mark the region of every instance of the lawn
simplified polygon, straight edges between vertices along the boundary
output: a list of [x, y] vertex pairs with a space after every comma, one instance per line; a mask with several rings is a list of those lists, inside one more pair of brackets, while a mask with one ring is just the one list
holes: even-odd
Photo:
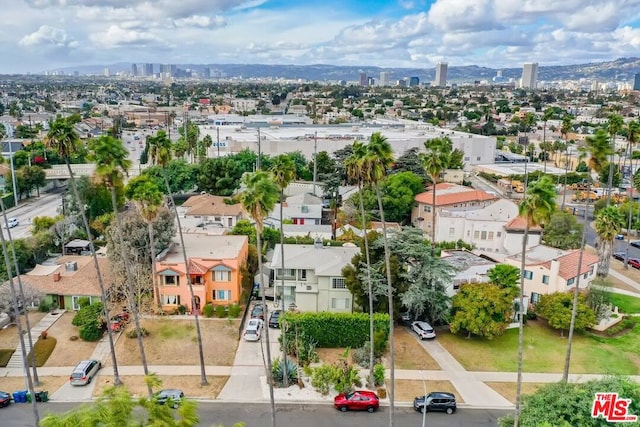
[[57, 342], [56, 338], [52, 337], [48, 337], [45, 339], [40, 338], [34, 345], [33, 351], [29, 353], [28, 358], [31, 367], [32, 366], [31, 362], [32, 352], [35, 356], [36, 367], [42, 367], [46, 362], [54, 350], [56, 346]]
[[[19, 344], [19, 336], [17, 332], [17, 328], [14, 324], [3, 329], [0, 329], [0, 349], [11, 349], [15, 350]], [[32, 328], [47, 314], [41, 312], [35, 311], [29, 311], [29, 319], [30, 325]], [[22, 321], [23, 331], [27, 330], [26, 329], [26, 323], [23, 316], [19, 317]]]
[[[618, 337], [601, 337], [586, 333], [578, 333], [574, 338], [572, 352], [571, 373], [591, 373], [637, 375], [640, 367], [640, 324], [633, 331]], [[477, 337], [467, 339], [464, 334], [456, 335], [444, 331], [439, 334], [437, 340], [469, 371], [497, 371], [516, 372], [517, 366], [518, 328], [507, 331], [503, 336], [490, 340]], [[567, 337], [561, 337], [559, 331], [550, 328], [541, 320], [527, 322], [525, 327], [524, 372], [539, 372], [558, 373], [562, 372], [566, 353]]]
[[[159, 319], [141, 319], [140, 323], [150, 334], [143, 340], [148, 365], [199, 365], [199, 353], [196, 335], [195, 324], [193, 320], [176, 320], [165, 318]], [[232, 366], [238, 343], [238, 334], [239, 320], [217, 319], [201, 319], [200, 324], [206, 366], [211, 365]], [[141, 365], [139, 349], [136, 338], [127, 338], [125, 333], [119, 339], [116, 346], [116, 351], [119, 365]], [[133, 322], [129, 323], [127, 330], [134, 329]], [[109, 360], [104, 363], [109, 364]]]
[[0, 367], [6, 367], [9, 361], [15, 350], [16, 349], [0, 349]]
[[[90, 358], [97, 344], [96, 342], [88, 342], [78, 339], [72, 340], [72, 337], [78, 337], [78, 328], [70, 323], [76, 313], [66, 312], [48, 329], [48, 338], [44, 341], [48, 341], [53, 337], [57, 342], [52, 353], [47, 359], [44, 365], [46, 367], [71, 366], [75, 366], [78, 361]], [[43, 340], [39, 340], [37, 344]]]
[[[157, 376], [162, 381], [162, 385], [154, 389], [154, 392], [164, 389], [173, 388], [182, 390], [187, 398], [193, 398], [216, 399], [218, 395], [228, 380], [228, 376], [207, 376], [208, 386], [201, 386], [199, 375], [191, 375], [189, 376]], [[121, 380], [133, 396], [147, 396], [147, 387], [144, 381], [144, 376], [122, 376]], [[93, 393], [95, 396], [99, 396], [105, 388], [112, 385], [113, 377], [99, 376]]]
[[[486, 382], [486, 384], [497, 392], [511, 402], [515, 404], [516, 400], [516, 389], [517, 385], [516, 383], [496, 382]], [[526, 395], [535, 393], [538, 389], [542, 387], [547, 384], [541, 383], [530, 383], [522, 382], [522, 394]]]
[[613, 305], [618, 307], [620, 312], [625, 314], [640, 313], [640, 298], [638, 298], [626, 295], [611, 293], [611, 302]]

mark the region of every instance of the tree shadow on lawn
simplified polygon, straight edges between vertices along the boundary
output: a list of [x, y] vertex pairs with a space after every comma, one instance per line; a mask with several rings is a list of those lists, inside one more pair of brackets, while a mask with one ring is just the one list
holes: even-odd
[[[572, 350], [571, 373], [578, 374], [584, 373], [636, 375], [639, 371], [640, 362], [640, 325], [626, 335], [618, 337], [599, 337], [587, 332], [575, 333]], [[454, 335], [447, 331], [442, 331], [437, 339], [468, 371], [517, 372], [518, 328], [506, 330], [504, 335], [490, 340], [479, 337], [466, 338], [466, 334]], [[561, 373], [563, 369], [567, 346], [567, 337], [560, 337], [560, 332], [547, 326], [543, 320], [528, 320], [524, 330], [524, 372]]]

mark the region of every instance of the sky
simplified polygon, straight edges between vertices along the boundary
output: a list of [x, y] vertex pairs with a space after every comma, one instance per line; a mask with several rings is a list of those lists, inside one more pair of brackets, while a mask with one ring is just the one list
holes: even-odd
[[432, 68], [438, 62], [448, 62], [450, 66], [476, 65], [494, 68], [521, 67], [523, 62], [538, 62], [541, 66], [596, 62], [640, 55], [640, 0], [0, 0], [0, 73], [35, 73], [58, 68], [85, 65], [106, 65], [120, 62], [194, 64], [236, 63], [291, 64], [320, 64]]

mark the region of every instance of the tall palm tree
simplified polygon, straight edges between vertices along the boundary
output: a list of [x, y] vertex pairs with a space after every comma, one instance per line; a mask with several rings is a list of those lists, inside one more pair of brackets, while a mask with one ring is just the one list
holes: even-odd
[[[243, 206], [254, 220], [256, 228], [256, 243], [258, 251], [258, 265], [259, 283], [262, 294], [262, 303], [266, 309], [266, 295], [262, 272], [262, 245], [261, 238], [264, 228], [264, 219], [273, 209], [278, 198], [279, 190], [277, 185], [270, 175], [266, 172], [258, 169], [255, 173], [245, 173], [242, 178], [242, 183], [245, 189], [240, 195], [241, 202]], [[271, 410], [271, 415], [272, 427], [276, 427], [275, 408], [275, 402], [273, 386], [273, 382], [271, 378], [271, 372], [272, 368], [269, 337], [269, 328], [265, 328], [267, 373], [267, 380], [269, 387]]]
[[544, 112], [542, 117], [543, 123], [543, 145], [544, 167], [544, 173], [546, 173], [547, 159], [547, 154], [549, 150], [549, 147], [546, 142], [546, 126], [549, 119], [553, 117], [554, 112], [552, 108], [547, 108]]
[[514, 419], [514, 427], [518, 426], [521, 404], [521, 397], [523, 362], [524, 338], [524, 295], [526, 255], [529, 231], [531, 227], [545, 224], [556, 209], [556, 191], [553, 181], [548, 176], [544, 176], [528, 187], [522, 201], [519, 206], [519, 215], [525, 219], [525, 228], [522, 243], [522, 249], [520, 274], [519, 313], [518, 358], [517, 384], [516, 395], [516, 405]]
[[[283, 205], [285, 201], [284, 191], [291, 182], [296, 177], [296, 165], [288, 155], [284, 154], [276, 157], [273, 162], [271, 170], [275, 182], [279, 189], [279, 216], [281, 263], [281, 306], [283, 315], [286, 309], [285, 304], [285, 282], [284, 278], [285, 262], [284, 254]], [[282, 334], [282, 341], [283, 353], [282, 351], [283, 365], [286, 367], [287, 348], [286, 343], [286, 325]], [[288, 374], [283, 375], [283, 386], [288, 388]]]
[[[627, 246], [625, 260], [628, 260], [628, 253], [630, 245], [632, 223], [634, 202], [633, 192], [634, 188], [633, 178], [633, 148], [640, 138], [640, 120], [633, 120], [628, 123], [627, 130], [628, 149], [629, 167], [631, 184], [629, 187], [629, 195], [628, 199], [629, 205], [627, 232]], [[628, 262], [625, 262], [625, 269], [629, 268]]]
[[186, 279], [190, 294], [192, 311], [194, 316], [199, 354], [199, 358], [201, 374], [201, 385], [208, 385], [206, 374], [202, 337], [199, 319], [199, 314], [196, 308], [196, 301], [191, 276], [189, 273], [189, 264], [177, 207], [170, 187], [167, 169], [172, 157], [172, 144], [165, 131], [162, 130], [157, 133], [155, 137], [149, 137], [147, 141], [149, 145], [149, 159], [152, 164], [160, 166], [162, 170], [168, 197], [176, 219], [177, 226], [186, 274]]
[[367, 220], [364, 207], [363, 186], [363, 167], [367, 154], [366, 147], [362, 142], [354, 141], [352, 148], [352, 153], [345, 161], [345, 168], [348, 179], [357, 184], [358, 188], [359, 201], [365, 252], [366, 264], [366, 274], [369, 310], [369, 331], [370, 335], [369, 364], [369, 386], [373, 388], [375, 383], [373, 373], [375, 363], [374, 344], [374, 305], [373, 290], [371, 274], [371, 266]]
[[431, 237], [431, 250], [432, 256], [435, 255], [436, 231], [436, 187], [442, 173], [449, 165], [449, 155], [452, 151], [452, 142], [448, 137], [431, 139], [424, 142], [425, 152], [420, 154], [420, 159], [423, 167], [430, 178], [432, 183], [432, 210], [431, 214], [432, 218]]
[[139, 212], [141, 216], [147, 224], [148, 230], [151, 257], [152, 283], [156, 297], [156, 303], [159, 308], [162, 308], [162, 303], [156, 275], [156, 253], [155, 232], [153, 224], [157, 217], [159, 208], [162, 204], [162, 193], [154, 181], [144, 174], [129, 181], [125, 190], [125, 195], [137, 205]]
[[[50, 123], [50, 129], [45, 138], [45, 143], [47, 147], [56, 151], [58, 157], [63, 158], [67, 167], [71, 187], [73, 196], [78, 204], [81, 217], [87, 238], [89, 242], [90, 251], [92, 256], [103, 303], [103, 310], [105, 319], [110, 319], [106, 290], [100, 268], [92, 236], [84, 206], [80, 196], [71, 166], [71, 156], [76, 152], [79, 142], [79, 138], [73, 126], [80, 121], [79, 115], [73, 115], [66, 118], [59, 116]], [[113, 336], [111, 328], [107, 328], [107, 332], [113, 369], [114, 379], [114, 384], [118, 385], [122, 384], [119, 374]]]
[[390, 262], [390, 253], [387, 235], [387, 229], [384, 214], [380, 185], [393, 162], [393, 150], [385, 137], [381, 133], [377, 132], [371, 135], [369, 142], [366, 146], [366, 156], [363, 163], [363, 170], [366, 183], [372, 185], [375, 190], [378, 203], [379, 212], [383, 230], [382, 236], [385, 256], [385, 265], [388, 296], [389, 327], [390, 376], [389, 399], [390, 399], [389, 426], [393, 427], [394, 423], [395, 367], [394, 316], [393, 291], [393, 287]]
[[609, 166], [609, 172], [607, 186], [607, 206], [610, 204], [612, 195], [613, 179], [613, 171], [614, 167], [613, 162], [613, 154], [615, 151], [615, 139], [617, 134], [619, 133], [623, 126], [623, 119], [621, 115], [615, 114], [611, 114], [608, 119], [608, 125], [607, 129], [611, 138], [611, 150]]
[[594, 223], [597, 239], [598, 262], [597, 275], [600, 277], [605, 277], [608, 275], [615, 237], [619, 234], [624, 226], [624, 218], [616, 206], [607, 206], [599, 211], [596, 215]]
[[563, 195], [562, 202], [562, 209], [564, 210], [566, 195], [567, 188], [568, 170], [569, 164], [568, 160], [569, 148], [568, 133], [573, 129], [572, 116], [565, 114], [562, 120], [561, 130], [561, 134], [565, 142], [565, 148], [566, 152], [565, 161], [565, 175]]
[[[128, 152], [121, 140], [105, 135], [91, 141], [89, 159], [96, 164], [96, 176], [110, 191], [115, 224], [115, 231], [120, 250], [120, 256], [124, 265], [125, 275], [124, 279], [126, 282], [129, 295], [129, 306], [133, 317], [143, 370], [145, 376], [149, 375], [147, 362], [139, 316], [138, 303], [138, 297], [135, 293], [133, 283], [133, 276], [130, 263], [130, 256], [127, 252], [123, 235], [121, 222], [118, 213], [117, 189], [123, 185], [124, 176], [133, 163], [128, 158]], [[150, 397], [154, 394], [151, 385], [147, 383], [148, 392]]]

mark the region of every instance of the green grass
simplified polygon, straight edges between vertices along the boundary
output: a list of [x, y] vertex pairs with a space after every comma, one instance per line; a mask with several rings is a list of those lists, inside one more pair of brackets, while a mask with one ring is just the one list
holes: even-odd
[[15, 350], [13, 349], [0, 349], [0, 367], [6, 367], [11, 357]]
[[621, 294], [611, 293], [611, 302], [613, 305], [618, 307], [620, 312], [625, 314], [640, 313], [640, 298], [630, 296]]
[[[632, 331], [619, 337], [601, 337], [586, 333], [577, 333], [574, 337], [572, 350], [571, 373], [588, 373], [637, 375], [640, 367], [640, 324]], [[513, 372], [517, 371], [518, 328], [508, 330], [505, 334], [492, 340], [476, 337], [469, 339], [464, 334], [456, 335], [445, 332], [439, 333], [437, 340], [469, 371], [498, 371]], [[560, 332], [549, 327], [543, 321], [529, 321], [525, 327], [524, 340], [524, 372], [561, 373], [563, 369], [567, 343], [567, 337], [560, 337]]]
[[[42, 367], [46, 362], [50, 356], [54, 349], [57, 343], [56, 339], [50, 336], [45, 339], [40, 339], [34, 344], [33, 349], [35, 356], [36, 367]], [[31, 353], [28, 355], [30, 364]]]

